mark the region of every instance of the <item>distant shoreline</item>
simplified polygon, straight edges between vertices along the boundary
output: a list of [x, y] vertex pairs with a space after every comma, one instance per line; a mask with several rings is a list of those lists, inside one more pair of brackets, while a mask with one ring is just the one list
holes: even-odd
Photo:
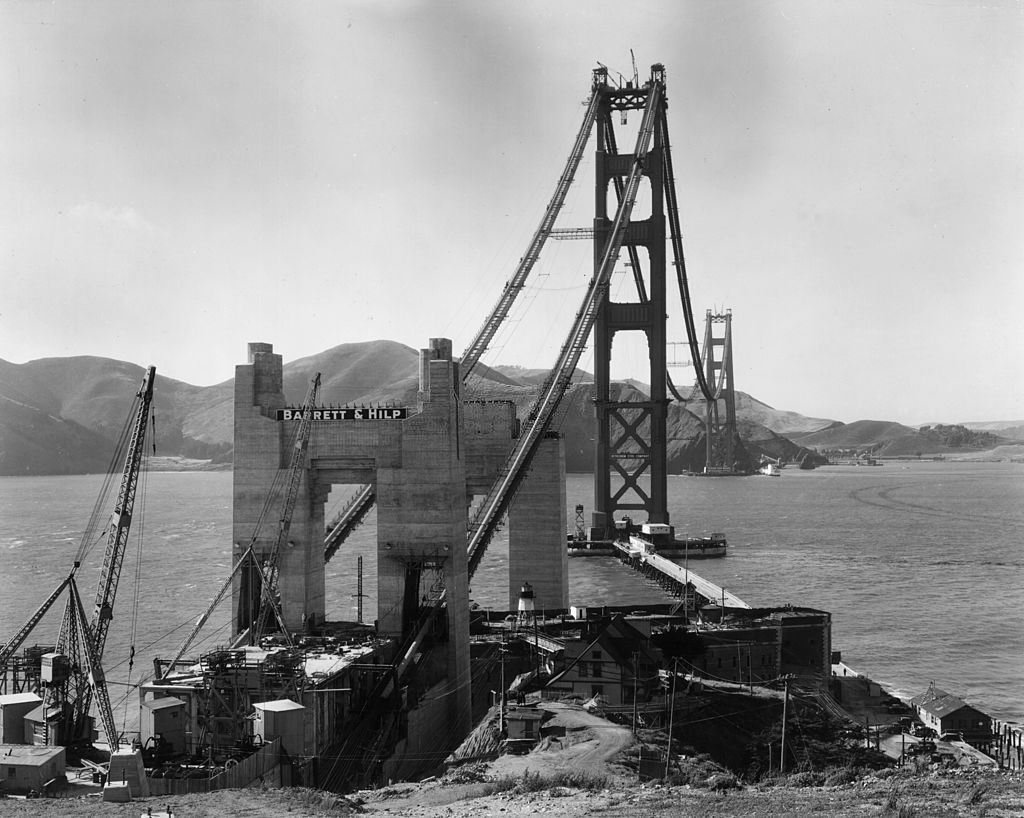
[[148, 461], [147, 472], [183, 472], [206, 471], [230, 471], [234, 468], [232, 463], [217, 463], [212, 460], [189, 458], [181, 456], [151, 456]]

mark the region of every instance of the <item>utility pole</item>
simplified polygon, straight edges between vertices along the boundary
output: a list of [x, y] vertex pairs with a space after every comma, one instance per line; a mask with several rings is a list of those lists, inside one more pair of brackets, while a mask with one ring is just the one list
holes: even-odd
[[637, 732], [637, 705], [638, 669], [639, 651], [634, 651], [633, 656], [633, 700], [632, 731], [635, 736]]
[[785, 761], [786, 733], [786, 728], [788, 705], [791, 675], [784, 676], [785, 686], [785, 693], [782, 723], [780, 755], [780, 773], [784, 773]]
[[670, 766], [672, 739], [675, 702], [678, 661], [678, 660], [677, 658], [673, 660], [673, 676], [671, 688], [671, 701], [669, 714], [668, 737], [666, 752], [666, 756], [664, 778], [668, 780]]
[[357, 594], [355, 595], [357, 599], [357, 623], [363, 624], [363, 600], [364, 596], [363, 589], [363, 558], [360, 554], [357, 559]]
[[499, 734], [504, 737], [506, 728], [505, 718], [506, 706], [506, 697], [507, 689], [505, 681], [505, 657], [507, 650], [504, 641], [500, 646], [499, 651], [501, 659], [500, 684], [501, 688], [500, 695], [500, 705]]

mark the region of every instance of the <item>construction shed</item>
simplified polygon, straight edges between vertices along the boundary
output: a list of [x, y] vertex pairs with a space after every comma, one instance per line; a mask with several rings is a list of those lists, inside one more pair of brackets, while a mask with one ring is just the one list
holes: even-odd
[[33, 790], [42, 793], [56, 784], [66, 782], [66, 765], [65, 748], [52, 746], [39, 746], [23, 744], [0, 744], [0, 787], [4, 793], [26, 794]]
[[42, 704], [42, 700], [38, 695], [29, 692], [0, 695], [0, 743], [13, 744], [20, 744], [25, 743], [25, 717]]
[[305, 707], [289, 699], [282, 699], [274, 701], [260, 702], [254, 704], [255, 718], [253, 726], [254, 734], [268, 742], [280, 737], [282, 749], [291, 754], [302, 755], [305, 751]]

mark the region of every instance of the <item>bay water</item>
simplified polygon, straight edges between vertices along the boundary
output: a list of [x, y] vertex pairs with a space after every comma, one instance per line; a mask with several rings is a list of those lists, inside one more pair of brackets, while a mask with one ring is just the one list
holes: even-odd
[[[826, 467], [809, 472], [786, 468], [780, 477], [669, 477], [670, 515], [679, 535], [727, 534], [729, 556], [690, 564], [692, 569], [757, 607], [789, 604], [827, 610], [833, 614], [833, 649], [842, 651], [844, 661], [904, 698], [924, 691], [931, 682], [1004, 721], [1024, 722], [1024, 463], [891, 462], [879, 467]], [[152, 656], [170, 657], [221, 586], [231, 568], [231, 472], [156, 472], [143, 474], [104, 661], [118, 720], [131, 730], [138, 716], [133, 685], [152, 672]], [[10, 638], [68, 572], [103, 478], [95, 476], [0, 478], [0, 643]], [[374, 621], [376, 608], [375, 518], [373, 512], [327, 566], [327, 618], [356, 619], [357, 557], [363, 556], [364, 620]], [[642, 605], [668, 600], [657, 586], [610, 558], [570, 558], [570, 595], [573, 605]], [[481, 606], [498, 610], [507, 608], [507, 536], [499, 533], [475, 576], [471, 596]], [[225, 643], [228, 633], [228, 604], [219, 607], [190, 654]], [[93, 546], [77, 576], [84, 603], [91, 608], [103, 542]], [[592, 478], [570, 474], [567, 485], [569, 530], [577, 502], [592, 511]], [[59, 603], [26, 644], [52, 644], [62, 611]], [[337, 487], [328, 502], [328, 515], [346, 499], [351, 487]], [[130, 644], [137, 648], [129, 674]]]

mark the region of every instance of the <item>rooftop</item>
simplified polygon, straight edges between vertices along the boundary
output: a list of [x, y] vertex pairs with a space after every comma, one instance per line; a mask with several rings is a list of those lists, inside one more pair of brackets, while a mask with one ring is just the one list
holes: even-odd
[[61, 747], [20, 744], [0, 744], [0, 764], [26, 764], [41, 765], [65, 753], [65, 748]]
[[281, 712], [296, 710], [305, 710], [304, 706], [298, 703], [288, 699], [283, 699], [274, 701], [260, 702], [253, 703], [253, 707], [259, 710]]
[[931, 685], [925, 693], [911, 699], [911, 704], [919, 707], [940, 718], [955, 712], [969, 705], [961, 699]]
[[31, 692], [19, 693], [0, 695], [0, 707], [7, 705], [33, 703], [42, 703], [42, 698]]
[[142, 706], [152, 710], [159, 710], [177, 706], [184, 706], [186, 702], [172, 696], [166, 696], [148, 700], [142, 702]]

